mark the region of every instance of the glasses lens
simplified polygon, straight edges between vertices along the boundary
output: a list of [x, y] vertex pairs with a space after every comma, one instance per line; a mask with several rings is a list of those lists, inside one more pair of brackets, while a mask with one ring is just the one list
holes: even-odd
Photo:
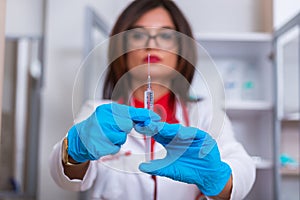
[[127, 39], [128, 43], [131, 48], [140, 48], [145, 47], [145, 45], [149, 37], [148, 33], [147, 33], [141, 29], [134, 29], [136, 30], [132, 30], [128, 31], [127, 35]]
[[159, 46], [160, 47], [166, 49], [171, 49], [177, 46], [178, 44], [178, 38], [176, 32], [172, 30], [161, 30], [156, 36], [156, 41]]

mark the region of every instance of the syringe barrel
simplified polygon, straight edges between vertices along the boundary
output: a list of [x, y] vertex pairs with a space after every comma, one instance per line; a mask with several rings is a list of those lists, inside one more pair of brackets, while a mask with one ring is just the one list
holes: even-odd
[[154, 102], [154, 92], [150, 89], [148, 88], [144, 93], [144, 108], [151, 110], [153, 110]]
[[[151, 110], [153, 110], [154, 102], [154, 93], [150, 88], [146, 88], [148, 89], [144, 92], [144, 108]], [[145, 161], [148, 162], [151, 160], [151, 138], [150, 136], [146, 136], [145, 145]]]

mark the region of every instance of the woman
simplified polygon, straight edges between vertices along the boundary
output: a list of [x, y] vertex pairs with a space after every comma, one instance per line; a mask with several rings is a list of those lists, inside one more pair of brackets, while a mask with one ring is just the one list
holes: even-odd
[[[208, 132], [211, 123], [212, 113], [206, 101], [191, 101], [188, 96], [189, 86], [193, 78], [196, 53], [194, 46], [185, 37], [193, 38], [190, 27], [185, 18], [174, 2], [167, 0], [139, 0], [131, 3], [119, 17], [112, 31], [111, 36], [119, 34], [117, 38], [110, 41], [109, 56], [112, 61], [107, 74], [103, 92], [104, 98], [118, 103], [103, 101], [88, 103], [83, 109], [80, 123], [75, 124], [68, 132], [67, 136], [56, 144], [52, 152], [50, 166], [52, 176], [58, 185], [66, 189], [76, 191], [83, 191], [91, 188], [93, 199], [196, 199], [202, 195], [208, 196], [213, 199], [243, 199], [250, 190], [255, 178], [255, 168], [249, 156], [241, 145], [235, 140], [230, 123], [226, 117], [217, 141], [213, 139]], [[155, 101], [154, 112], [142, 108], [145, 88], [145, 80], [148, 62], [149, 62]], [[151, 163], [144, 163], [145, 140], [147, 136], [152, 136], [151, 151]], [[185, 35], [181, 36], [177, 31]]]

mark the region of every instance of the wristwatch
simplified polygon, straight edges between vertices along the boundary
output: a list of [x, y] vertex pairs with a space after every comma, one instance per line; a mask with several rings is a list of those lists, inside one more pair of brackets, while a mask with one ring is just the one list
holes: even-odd
[[74, 163], [69, 161], [68, 148], [68, 140], [66, 136], [63, 140], [62, 147], [62, 161], [64, 165], [69, 166], [77, 165], [81, 163], [82, 162], [78, 162]]

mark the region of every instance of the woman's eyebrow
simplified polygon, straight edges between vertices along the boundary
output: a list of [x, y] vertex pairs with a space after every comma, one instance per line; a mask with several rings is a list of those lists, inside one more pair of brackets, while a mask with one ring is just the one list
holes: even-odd
[[153, 28], [154, 30], [154, 28], [161, 29], [169, 29], [176, 30], [176, 28], [171, 26], [167, 26], [157, 27], [145, 26], [137, 25], [133, 25], [135, 26], [131, 26], [130, 29], [139, 28], [144, 28], [145, 29], [149, 28], [149, 29]]

